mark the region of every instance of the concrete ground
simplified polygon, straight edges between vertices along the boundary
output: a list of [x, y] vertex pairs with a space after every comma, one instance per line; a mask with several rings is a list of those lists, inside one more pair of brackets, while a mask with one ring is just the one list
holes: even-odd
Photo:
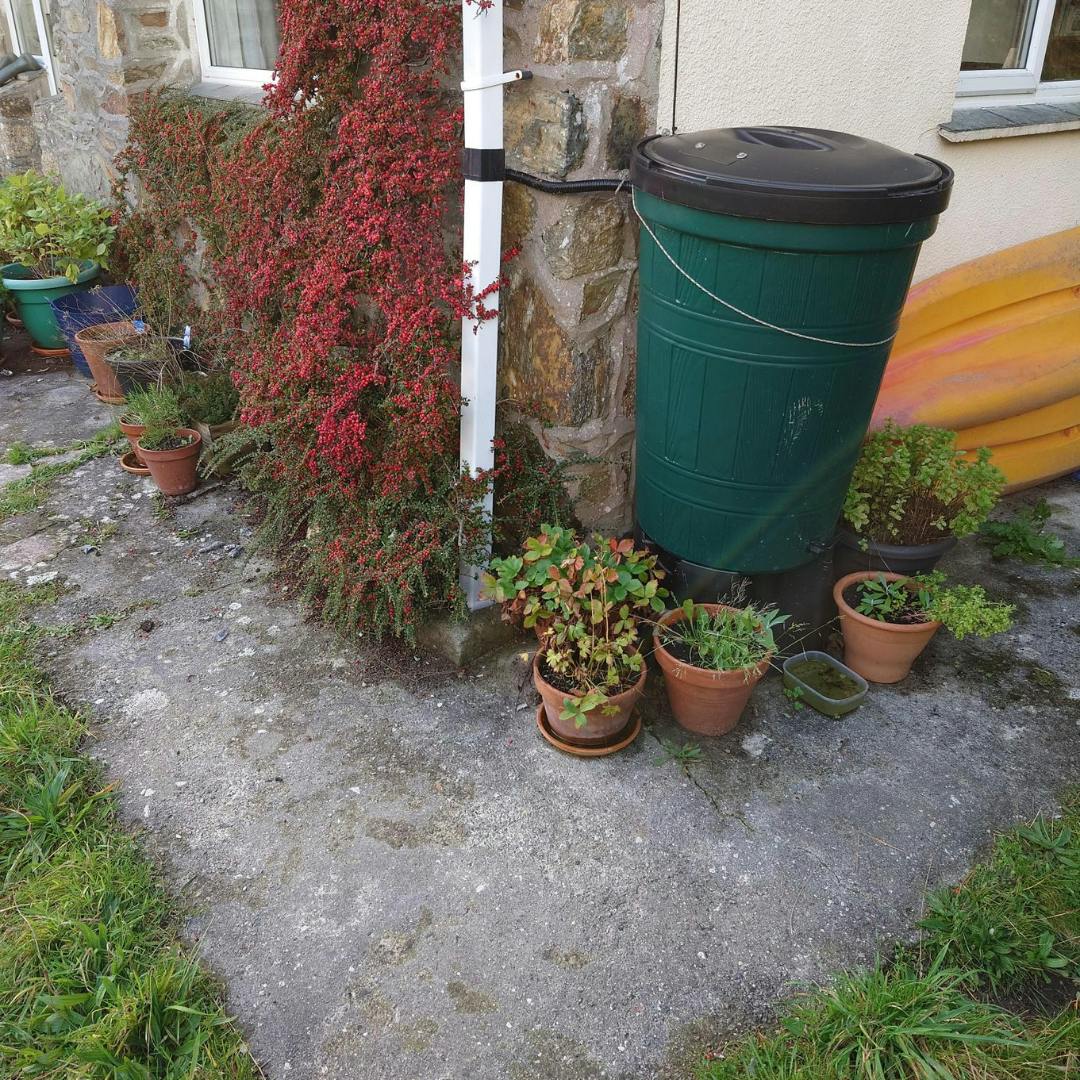
[[[792, 710], [775, 675], [759, 687], [738, 730], [724, 739], [702, 741], [703, 761], [683, 767], [662, 754], [661, 741], [691, 742], [673, 725], [655, 675], [645, 714], [649, 726], [633, 748], [610, 759], [583, 761], [561, 755], [539, 738], [524, 644], [463, 673], [434, 658], [342, 640], [311, 622], [274, 580], [271, 563], [247, 551], [250, 535], [231, 488], [217, 487], [161, 513], [150, 488], [104, 457], [59, 480], [45, 507], [0, 525], [0, 566], [18, 582], [58, 574], [68, 591], [38, 619], [76, 632], [48, 640], [43, 660], [60, 690], [91, 716], [90, 750], [118, 783], [122, 810], [191, 912], [185, 931], [227, 986], [229, 1002], [269, 1077], [350, 1080], [632, 1080], [683, 1076], [698, 1050], [738, 1027], [766, 1020], [778, 999], [844, 965], [860, 964], [912, 932], [926, 886], [959, 880], [995, 831], [1054, 803], [1055, 792], [1077, 779], [1080, 748], [1079, 574], [990, 561], [985, 550], [966, 540], [946, 566], [961, 580], [980, 581], [1019, 605], [1017, 627], [989, 642], [937, 639], [905, 684], [874, 689], [865, 707], [839, 722]], [[0, 442], [66, 443], [109, 419], [72, 374], [56, 365], [0, 379]], [[1065, 479], [1045, 488], [1059, 532], [1080, 551], [1080, 483]]]

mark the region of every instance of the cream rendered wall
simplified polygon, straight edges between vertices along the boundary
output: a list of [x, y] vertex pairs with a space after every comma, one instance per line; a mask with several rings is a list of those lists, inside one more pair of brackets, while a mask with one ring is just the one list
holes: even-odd
[[[946, 161], [957, 173], [952, 205], [941, 220], [939, 231], [924, 249], [916, 277], [925, 277], [976, 256], [1080, 224], [1080, 130], [954, 144], [941, 139], [936, 127], [950, 118], [971, 0], [682, 0], [676, 123], [681, 130], [756, 124], [789, 124], [845, 130]], [[657, 128], [671, 129], [676, 0], [666, 0]]]

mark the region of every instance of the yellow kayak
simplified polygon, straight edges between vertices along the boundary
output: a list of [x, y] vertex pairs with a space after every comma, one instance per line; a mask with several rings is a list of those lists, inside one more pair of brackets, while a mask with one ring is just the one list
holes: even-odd
[[1080, 227], [973, 260], [915, 286], [910, 294], [873, 417], [876, 426], [891, 417], [901, 424], [925, 423], [957, 430], [960, 448], [993, 447], [995, 463], [1005, 471], [1011, 488], [1027, 486], [1080, 468]]

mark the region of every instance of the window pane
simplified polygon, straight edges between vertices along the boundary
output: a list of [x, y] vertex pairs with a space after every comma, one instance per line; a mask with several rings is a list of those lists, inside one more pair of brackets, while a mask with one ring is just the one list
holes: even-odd
[[38, 33], [32, 4], [32, 0], [12, 0], [12, 8], [19, 40], [17, 51], [30, 53], [37, 56], [43, 55]]
[[212, 64], [216, 66], [270, 70], [274, 68], [278, 49], [277, 5], [275, 0], [204, 0], [209, 50]]
[[1014, 69], [1025, 67], [1032, 23], [1038, 0], [974, 0], [962, 57], [961, 71]]
[[1058, 0], [1050, 34], [1042, 75], [1043, 81], [1080, 80], [1080, 0]]

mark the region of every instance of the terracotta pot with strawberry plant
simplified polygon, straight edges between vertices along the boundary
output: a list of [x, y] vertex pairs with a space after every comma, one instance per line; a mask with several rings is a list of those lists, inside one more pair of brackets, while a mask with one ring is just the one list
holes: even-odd
[[940, 571], [911, 577], [899, 574], [864, 571], [845, 576], [834, 586], [834, 595], [840, 614], [845, 650], [845, 664], [870, 682], [888, 684], [902, 681], [940, 628], [944, 627], [958, 639], [971, 635], [986, 637], [1007, 631], [1012, 625], [1013, 606], [990, 600], [981, 586], [949, 585]]
[[[648, 676], [640, 645], [639, 624], [644, 615], [663, 612], [667, 591], [660, 585], [663, 575], [654, 556], [635, 549], [631, 541], [594, 537], [592, 543], [576, 543], [564, 548], [549, 535], [544, 542], [535, 537], [525, 543], [525, 554], [540, 552], [528, 565], [547, 561], [547, 579], [535, 594], [530, 593], [527, 575], [510, 582], [512, 594], [503, 603], [529, 606], [529, 618], [541, 614], [550, 621], [533, 665], [534, 683], [542, 698], [541, 727], [558, 746], [596, 751], [619, 744], [634, 733], [633, 714]], [[501, 590], [494, 574], [488, 584], [496, 598]], [[523, 573], [527, 564], [523, 555], [518, 572]]]
[[181, 427], [165, 426], [149, 428], [137, 441], [136, 450], [142, 457], [156, 486], [165, 496], [176, 496], [186, 494], [194, 490], [198, 484], [197, 467], [202, 445], [201, 436], [197, 430]]
[[867, 438], [849, 485], [833, 563], [837, 578], [856, 571], [869, 570], [911, 574], [932, 570], [942, 556], [956, 544], [956, 539], [976, 532], [996, 504], [1005, 483], [1004, 475], [991, 463], [992, 451], [982, 447], [972, 458], [956, 448], [954, 432], [921, 424], [903, 428], [891, 422]]
[[688, 599], [683, 606], [661, 617], [657, 631], [655, 655], [664, 673], [666, 691], [677, 722], [687, 730], [706, 736], [722, 736], [736, 726], [757, 684], [766, 673], [776, 650], [774, 630], [790, 618], [771, 608], [758, 608], [751, 605], [741, 608], [718, 604], [696, 604]]

